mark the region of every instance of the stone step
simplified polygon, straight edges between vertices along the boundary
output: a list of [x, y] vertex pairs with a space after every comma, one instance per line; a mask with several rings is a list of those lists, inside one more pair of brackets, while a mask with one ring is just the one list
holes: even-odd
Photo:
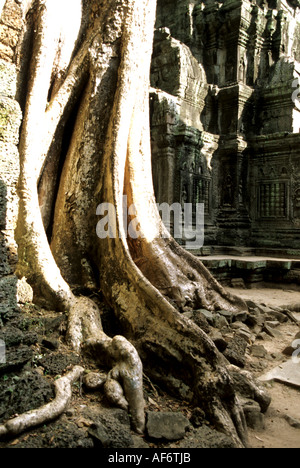
[[256, 247], [230, 246], [225, 246], [207, 245], [196, 251], [192, 251], [197, 255], [203, 256], [218, 256], [243, 257], [257, 257], [275, 259], [281, 259], [298, 260], [300, 266], [300, 249], [275, 248], [263, 247], [262, 248]]
[[263, 282], [277, 282], [291, 284], [296, 284], [300, 285], [300, 262], [298, 259], [254, 256], [212, 255], [202, 255], [198, 253], [197, 256], [202, 262], [220, 282], [229, 283], [234, 279], [241, 279], [247, 284]]

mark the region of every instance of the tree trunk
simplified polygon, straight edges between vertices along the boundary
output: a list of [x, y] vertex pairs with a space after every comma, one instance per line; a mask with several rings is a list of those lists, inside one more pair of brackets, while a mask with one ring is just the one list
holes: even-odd
[[[212, 311], [224, 309], [235, 311], [245, 310], [246, 306], [241, 300], [228, 294], [197, 259], [177, 245], [167, 232], [157, 211], [152, 182], [149, 118], [149, 78], [156, 5], [154, 0], [83, 0], [40, 0], [32, 5], [35, 33], [20, 148], [21, 173], [19, 184], [20, 208], [16, 234], [19, 247], [18, 274], [27, 278], [34, 288], [36, 299], [47, 301], [48, 306], [69, 311], [69, 341], [78, 352], [87, 347], [110, 362], [112, 387], [121, 381], [132, 414], [135, 428], [141, 433], [144, 429], [144, 411], [142, 391], [142, 362], [148, 373], [178, 393], [189, 392], [194, 395], [194, 401], [206, 411], [208, 417], [223, 431], [231, 435], [239, 447], [247, 443], [245, 423], [225, 360], [205, 333], [181, 313], [185, 307], [196, 310], [202, 307]], [[99, 289], [114, 311], [125, 337], [109, 338], [102, 329], [99, 312], [90, 299], [75, 296], [71, 288], [76, 285]], [[116, 211], [115, 238], [99, 239], [96, 234], [97, 206], [109, 202]], [[141, 235], [137, 238], [130, 237], [124, 226], [124, 194], [136, 210], [129, 217]], [[73, 29], [68, 31], [66, 17], [72, 13]]]

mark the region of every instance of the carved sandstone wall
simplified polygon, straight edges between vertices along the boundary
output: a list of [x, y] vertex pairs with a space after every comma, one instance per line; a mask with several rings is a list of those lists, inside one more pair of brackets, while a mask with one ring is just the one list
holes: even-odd
[[300, 106], [291, 96], [297, 97], [297, 81], [300, 71], [300, 15], [297, 5], [281, 1], [226, 0], [222, 2], [190, 0], [158, 0], [157, 28], [154, 47], [152, 71], [152, 136], [154, 180], [158, 202], [205, 202], [206, 224], [206, 244], [272, 247], [299, 250], [300, 230], [300, 156], [299, 152]]

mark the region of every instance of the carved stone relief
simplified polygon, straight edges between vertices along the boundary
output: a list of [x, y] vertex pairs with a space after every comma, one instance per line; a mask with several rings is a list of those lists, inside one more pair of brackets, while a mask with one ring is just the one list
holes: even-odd
[[[164, 101], [156, 98], [151, 115], [153, 166], [155, 180], [173, 179], [168, 195], [173, 201], [205, 204], [206, 221], [210, 226], [209, 242], [240, 243], [269, 246], [274, 238], [274, 245], [293, 246], [292, 231], [300, 228], [300, 162], [298, 155], [300, 113], [292, 100], [293, 84], [300, 68], [300, 10], [281, 0], [279, 10], [275, 1], [267, 0], [234, 2], [196, 1], [177, 0], [175, 9], [172, 2], [158, 0], [157, 28], [161, 31], [156, 34], [153, 53], [152, 82], [156, 95], [163, 91], [167, 97]], [[160, 178], [156, 174], [165, 170], [162, 161], [164, 153], [174, 160], [170, 170]], [[165, 189], [160, 192], [159, 202], [166, 201]]]

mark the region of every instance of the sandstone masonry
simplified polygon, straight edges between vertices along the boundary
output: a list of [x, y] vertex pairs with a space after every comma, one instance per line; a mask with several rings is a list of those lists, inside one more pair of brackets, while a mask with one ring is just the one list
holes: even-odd
[[272, 247], [299, 254], [300, 226], [300, 155], [299, 151], [300, 105], [298, 100], [300, 65], [300, 18], [298, 1], [274, 0], [226, 0], [221, 2], [189, 0], [159, 0], [152, 67], [151, 120], [154, 182], [158, 202], [204, 203], [206, 220], [206, 245], [257, 247], [265, 250]]

